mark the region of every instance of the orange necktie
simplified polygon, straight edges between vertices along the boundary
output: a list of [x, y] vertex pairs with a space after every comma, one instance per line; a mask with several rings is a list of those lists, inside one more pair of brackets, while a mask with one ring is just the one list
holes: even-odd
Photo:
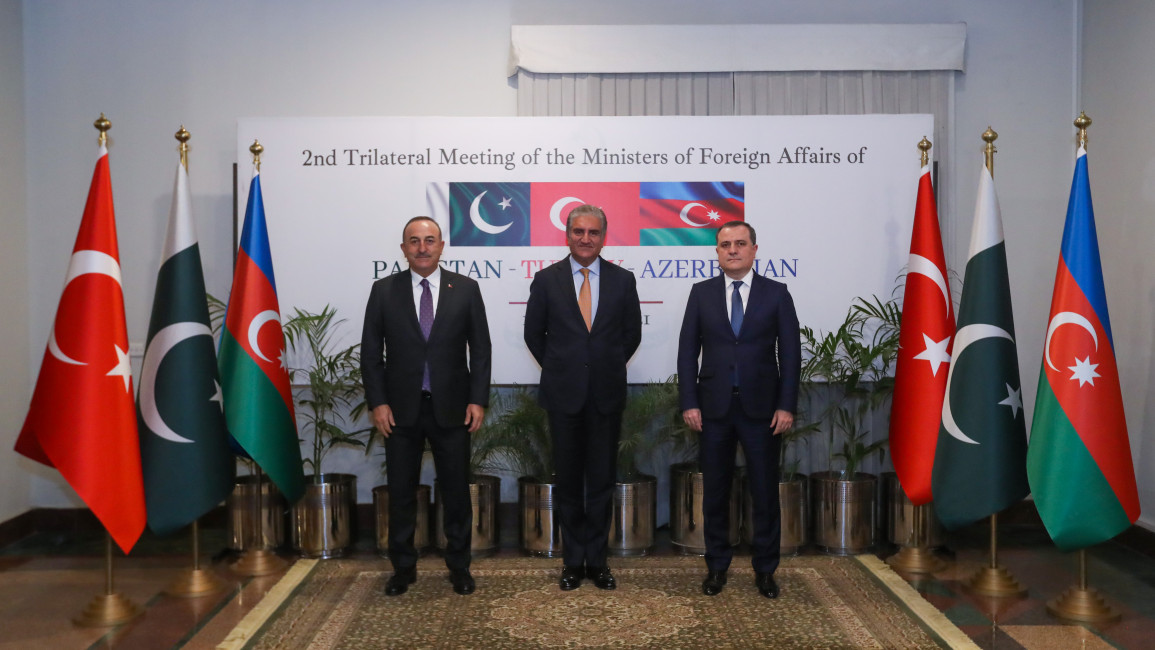
[[583, 282], [579, 291], [578, 301], [580, 310], [588, 330], [592, 329], [592, 304], [591, 289], [589, 281], [589, 268], [583, 268], [579, 270], [583, 276]]

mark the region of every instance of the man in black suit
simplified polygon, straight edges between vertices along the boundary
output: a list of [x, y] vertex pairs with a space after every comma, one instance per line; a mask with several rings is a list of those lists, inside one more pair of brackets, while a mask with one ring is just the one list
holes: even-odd
[[557, 487], [557, 508], [562, 528], [563, 568], [559, 584], [562, 590], [576, 589], [587, 576], [599, 589], [615, 589], [616, 582], [606, 562], [614, 485], [616, 481], [616, 457], [626, 393], [626, 364], [641, 342], [641, 313], [634, 274], [599, 257], [605, 239], [607, 224], [605, 213], [598, 207], [583, 204], [568, 213], [566, 234], [571, 255], [537, 273], [531, 285], [524, 325], [524, 340], [542, 369], [539, 399], [549, 416]]
[[416, 495], [425, 443], [429, 442], [445, 507], [446, 562], [455, 593], [472, 594], [476, 585], [470, 573], [472, 512], [468, 473], [471, 434], [481, 426], [487, 405], [491, 371], [491, 342], [483, 300], [476, 281], [440, 268], [439, 261], [444, 245], [439, 225], [429, 217], [415, 217], [405, 225], [401, 247], [410, 269], [374, 282], [366, 310], [362, 342], [362, 376], [373, 425], [385, 438], [387, 480], [390, 487], [389, 518], [389, 556], [395, 572], [386, 584], [385, 595], [402, 595], [416, 579], [417, 550], [413, 547], [416, 524]]
[[742, 221], [724, 223], [715, 237], [722, 275], [697, 283], [691, 289], [680, 334], [678, 358], [679, 393], [685, 423], [700, 434], [700, 463], [704, 478], [704, 511], [707, 575], [701, 590], [708, 596], [717, 595], [725, 585], [732, 554], [729, 537], [729, 502], [737, 442], [742, 442], [753, 503], [754, 526], [752, 560], [758, 590], [765, 597], [776, 598], [780, 592], [773, 576], [780, 558], [780, 514], [778, 490], [778, 463], [781, 441], [778, 435], [792, 427], [800, 383], [801, 351], [799, 324], [793, 301], [785, 285], [756, 274], [752, 270], [757, 250], [755, 229]]

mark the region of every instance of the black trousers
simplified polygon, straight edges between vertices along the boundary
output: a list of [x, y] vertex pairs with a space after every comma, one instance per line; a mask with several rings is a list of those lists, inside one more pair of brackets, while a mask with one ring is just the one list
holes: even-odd
[[444, 556], [446, 565], [451, 569], [469, 568], [471, 557], [472, 504], [469, 489], [468, 464], [470, 448], [470, 437], [466, 426], [443, 428], [437, 425], [429, 398], [422, 400], [420, 415], [414, 427], [396, 427], [385, 442], [387, 480], [390, 488], [389, 513], [389, 556], [394, 569], [414, 567], [419, 556], [414, 544], [417, 505], [416, 492], [419, 484], [422, 459], [427, 439], [431, 448], [441, 496], [444, 500], [444, 525], [447, 544]]
[[741, 443], [746, 461], [747, 476], [753, 501], [753, 517], [752, 564], [755, 571], [773, 573], [779, 565], [781, 525], [778, 486], [778, 464], [782, 438], [772, 434], [769, 419], [751, 418], [745, 414], [735, 393], [727, 415], [719, 419], [704, 419], [700, 440], [700, 461], [704, 482], [703, 511], [705, 522], [706, 564], [709, 571], [723, 571], [729, 568], [733, 553], [729, 537], [729, 507], [737, 444]]
[[588, 402], [581, 412], [570, 415], [550, 410], [549, 419], [553, 442], [553, 452], [556, 480], [556, 506], [561, 525], [563, 563], [568, 566], [605, 567], [606, 563], [609, 530], [611, 525], [613, 492], [616, 481], [616, 460], [622, 412], [603, 414]]

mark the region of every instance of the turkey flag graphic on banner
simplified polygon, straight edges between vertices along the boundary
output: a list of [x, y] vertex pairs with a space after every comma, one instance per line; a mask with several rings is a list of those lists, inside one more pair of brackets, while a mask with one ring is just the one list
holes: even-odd
[[107, 149], [102, 145], [55, 317], [28, 414], [15, 447], [17, 452], [57, 469], [98, 518], [122, 550], [128, 553], [144, 531], [146, 516], [136, 412], [134, 403], [121, 275]]

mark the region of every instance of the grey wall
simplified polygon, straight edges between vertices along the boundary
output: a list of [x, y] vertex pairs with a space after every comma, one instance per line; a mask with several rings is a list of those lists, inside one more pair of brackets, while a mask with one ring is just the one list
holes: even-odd
[[29, 288], [25, 188], [25, 89], [23, 69], [22, 6], [18, 0], [0, 0], [0, 273], [3, 301], [0, 313], [0, 375], [3, 379], [0, 395], [0, 522], [25, 511], [31, 504], [28, 475], [20, 468], [25, 465], [11, 450], [21, 426], [30, 395], [29, 354]]
[[1155, 118], [1155, 84], [1151, 84], [1151, 71], [1155, 64], [1155, 42], [1150, 38], [1155, 24], [1155, 6], [1148, 2], [1111, 0], [1087, 3], [1083, 26], [1084, 47], [1081, 103], [1093, 121], [1089, 131], [1088, 160], [1114, 340], [1140, 492], [1146, 527], [1155, 529], [1155, 443], [1155, 365], [1152, 361], [1155, 344], [1155, 258], [1150, 254], [1155, 237], [1155, 156], [1150, 135]]
[[[18, 340], [30, 371], [4, 372], [24, 399], [5, 409], [4, 422], [22, 419], [81, 211], [95, 153], [94, 118], [103, 110], [113, 122], [111, 156], [131, 340], [143, 340], [170, 195], [175, 142], [171, 135], [183, 122], [193, 134], [191, 160], [193, 199], [210, 291], [222, 296], [228, 291], [231, 259], [231, 182], [236, 118], [245, 116], [440, 115], [515, 115], [515, 89], [505, 76], [510, 24], [773, 23], [967, 22], [967, 72], [958, 76], [955, 117], [955, 178], [943, 178], [958, 199], [958, 214], [941, 215], [952, 245], [947, 262], [962, 272], [981, 157], [979, 135], [990, 123], [1000, 134], [996, 176], [1005, 219], [1027, 412], [1033, 407], [1044, 330], [1073, 162], [1073, 119], [1077, 111], [1080, 0], [1009, 2], [1001, 0], [877, 0], [866, 4], [857, 0], [739, 0], [705, 3], [682, 0], [468, 0], [307, 2], [303, 0], [175, 3], [63, 0], [49, 3], [25, 1], [23, 20], [26, 136], [30, 145], [26, 160], [28, 244], [27, 285], [6, 274], [6, 289], [26, 290], [28, 331]], [[1151, 384], [1151, 285], [1147, 284], [1142, 318], [1128, 318], [1124, 279], [1108, 277], [1117, 341], [1126, 329], [1143, 342], [1124, 363], [1128, 410], [1137, 449], [1147, 413], [1142, 402]], [[26, 481], [32, 490], [28, 506], [73, 505], [75, 498], [53, 473], [21, 459], [14, 486]], [[5, 53], [0, 72], [6, 81], [14, 65]], [[1132, 23], [1135, 47], [1151, 47]], [[1102, 45], [1119, 46], [1104, 34]]]

